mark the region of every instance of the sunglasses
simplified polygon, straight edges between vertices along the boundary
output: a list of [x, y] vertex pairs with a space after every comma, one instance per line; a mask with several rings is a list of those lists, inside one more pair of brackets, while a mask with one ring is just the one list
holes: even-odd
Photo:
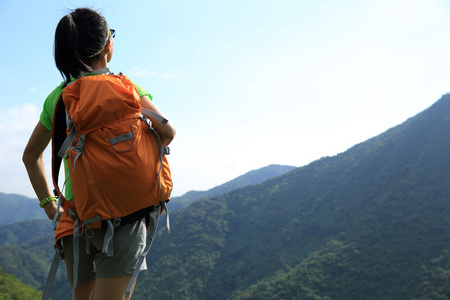
[[115, 30], [114, 29], [110, 29], [110, 37], [115, 38]]

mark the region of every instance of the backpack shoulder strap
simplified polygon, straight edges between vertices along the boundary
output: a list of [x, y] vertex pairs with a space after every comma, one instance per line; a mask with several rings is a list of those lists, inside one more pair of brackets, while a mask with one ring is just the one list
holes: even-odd
[[58, 155], [67, 137], [66, 128], [66, 116], [65, 107], [64, 103], [62, 99], [62, 94], [61, 94], [56, 104], [54, 112], [52, 128], [52, 176], [55, 189], [59, 189], [58, 186], [58, 181], [60, 166], [61, 168], [62, 157]]
[[[68, 143], [72, 143], [74, 137], [77, 131], [72, 130], [68, 136], [66, 131], [67, 127], [67, 121], [65, 105], [62, 99], [62, 94], [61, 94], [56, 104], [54, 112], [52, 128], [52, 176], [55, 196], [58, 197], [58, 211], [60, 206], [63, 206], [65, 211], [70, 214], [70, 209], [74, 210], [75, 208], [71, 203], [64, 198], [58, 184], [59, 173], [61, 166], [62, 160], [68, 147]], [[53, 223], [55, 226], [57, 221], [57, 216], [56, 214]]]

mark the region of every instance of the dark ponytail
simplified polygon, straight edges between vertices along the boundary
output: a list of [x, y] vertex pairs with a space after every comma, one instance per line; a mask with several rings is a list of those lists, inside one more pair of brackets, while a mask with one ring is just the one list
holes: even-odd
[[54, 54], [56, 66], [65, 80], [67, 85], [71, 81], [71, 77], [77, 78], [82, 77], [84, 73], [92, 71], [92, 63], [98, 56], [106, 45], [108, 37], [108, 26], [106, 20], [97, 12], [89, 8], [78, 8], [62, 18], [56, 28], [54, 44]]

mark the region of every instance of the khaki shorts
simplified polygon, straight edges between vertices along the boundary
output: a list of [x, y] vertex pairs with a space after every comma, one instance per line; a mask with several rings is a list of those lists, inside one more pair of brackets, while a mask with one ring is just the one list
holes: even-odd
[[[120, 277], [133, 274], [135, 267], [140, 255], [145, 247], [146, 239], [146, 227], [145, 218], [133, 223], [121, 226], [114, 230], [113, 245], [114, 256], [109, 257], [102, 252], [104, 236], [107, 228], [96, 229], [92, 229], [93, 234], [90, 240], [90, 254], [86, 254], [86, 239], [84, 234], [80, 236], [79, 245], [80, 243], [78, 275], [78, 282], [84, 282], [92, 280], [96, 278]], [[73, 283], [73, 264], [74, 260], [73, 249], [73, 236], [63, 237], [63, 242], [64, 258], [66, 270], [66, 279]], [[147, 269], [145, 259], [140, 269], [141, 271]]]

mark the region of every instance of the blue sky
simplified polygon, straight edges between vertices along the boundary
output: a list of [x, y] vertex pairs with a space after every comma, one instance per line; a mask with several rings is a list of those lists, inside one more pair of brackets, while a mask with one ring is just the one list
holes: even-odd
[[[427, 108], [450, 90], [450, 9], [446, 1], [429, 0], [333, 1], [280, 0], [202, 1], [193, 0], [179, 1], [74, 1], [30, 1], [0, 0], [0, 150], [0, 192], [34, 196], [21, 160], [22, 151], [37, 121], [45, 97], [62, 81], [52, 57], [54, 31], [59, 20], [71, 7], [88, 6], [100, 10], [116, 33], [114, 55], [109, 67], [116, 72], [122, 72], [147, 89], [153, 96], [155, 102], [176, 126], [177, 136], [171, 147], [170, 161], [174, 180], [174, 195], [180, 195], [190, 190], [206, 190], [252, 170], [271, 164], [304, 165], [323, 156], [332, 156], [385, 131]], [[48, 150], [45, 155], [47, 172], [51, 163]]]

